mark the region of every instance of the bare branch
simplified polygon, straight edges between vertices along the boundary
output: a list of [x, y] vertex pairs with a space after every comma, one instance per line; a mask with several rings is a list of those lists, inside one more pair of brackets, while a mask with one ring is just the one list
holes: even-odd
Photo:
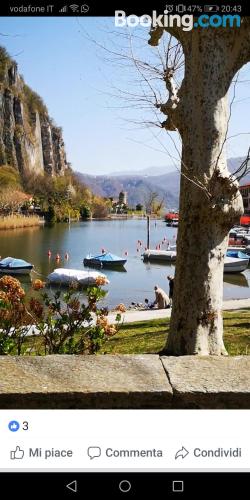
[[230, 178], [235, 179], [239, 182], [241, 179], [249, 173], [250, 173], [250, 146], [249, 148], [246, 157], [243, 162], [242, 162], [238, 168], [234, 173], [230, 175]]

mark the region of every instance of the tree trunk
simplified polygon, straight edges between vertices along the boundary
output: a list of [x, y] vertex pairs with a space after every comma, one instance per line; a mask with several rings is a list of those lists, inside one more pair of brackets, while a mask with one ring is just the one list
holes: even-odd
[[185, 77], [181, 91], [177, 126], [181, 134], [183, 143], [180, 203], [180, 218], [177, 242], [177, 257], [172, 315], [168, 340], [164, 352], [172, 355], [197, 354], [202, 355], [227, 355], [223, 341], [223, 327], [222, 312], [224, 256], [227, 246], [229, 229], [239, 218], [243, 211], [243, 206], [237, 183], [230, 176], [223, 147], [227, 135], [228, 119], [228, 105], [227, 94], [231, 79], [229, 66], [231, 45], [226, 33], [222, 35], [220, 30], [193, 30], [190, 41], [185, 50]]

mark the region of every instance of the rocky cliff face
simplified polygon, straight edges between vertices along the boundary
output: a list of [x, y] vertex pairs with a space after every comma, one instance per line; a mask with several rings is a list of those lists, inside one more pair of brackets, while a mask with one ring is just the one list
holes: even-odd
[[18, 72], [17, 65], [8, 55], [4, 49], [0, 47], [0, 165], [10, 165], [18, 169], [21, 175], [28, 175], [29, 173], [42, 174], [46, 173], [52, 176], [57, 175], [64, 175], [65, 171], [69, 168], [66, 157], [61, 129], [55, 125], [49, 115], [46, 107], [39, 96], [28, 87]]

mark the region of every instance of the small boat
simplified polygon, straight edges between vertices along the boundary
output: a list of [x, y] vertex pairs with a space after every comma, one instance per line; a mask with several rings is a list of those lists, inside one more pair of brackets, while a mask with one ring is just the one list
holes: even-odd
[[243, 258], [245, 259], [234, 257], [230, 257], [226, 256], [224, 260], [224, 273], [233, 273], [242, 272], [246, 270], [248, 266], [249, 260], [249, 258]]
[[62, 268], [58, 268], [48, 275], [47, 279], [50, 284], [61, 285], [65, 285], [67, 286], [75, 282], [81, 286], [84, 287], [92, 286], [96, 284], [96, 279], [100, 277], [105, 279], [105, 283], [108, 284], [109, 282], [106, 275], [102, 274], [103, 273], [93, 271], [91, 272], [81, 270], [73, 269]]
[[233, 245], [229, 245], [227, 249], [227, 251], [240, 252], [244, 253], [245, 255], [247, 252], [247, 247], [243, 246]]
[[143, 260], [148, 261], [175, 261], [176, 259], [176, 251], [174, 250], [155, 250], [147, 249], [143, 254]]
[[178, 227], [179, 223], [179, 220], [177, 219], [171, 219], [173, 220], [168, 220], [166, 224], [168, 227]]
[[243, 244], [248, 246], [250, 243], [250, 235], [248, 234], [249, 235], [244, 235], [243, 238]]
[[226, 254], [227, 257], [231, 257], [243, 259], [248, 259], [249, 261], [249, 256], [241, 250], [228, 248]]
[[102, 253], [104, 254], [94, 256], [90, 254], [85, 257], [83, 261], [84, 265], [88, 266], [109, 267], [123, 266], [126, 264], [127, 260], [110, 253]]
[[34, 266], [24, 260], [10, 257], [7, 257], [1, 260], [0, 261], [0, 273], [8, 274], [13, 275], [23, 275], [30, 274]]

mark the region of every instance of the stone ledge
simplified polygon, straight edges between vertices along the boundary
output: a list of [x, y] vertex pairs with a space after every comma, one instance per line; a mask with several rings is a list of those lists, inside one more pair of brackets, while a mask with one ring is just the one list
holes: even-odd
[[161, 359], [172, 388], [173, 388], [173, 398], [172, 407], [176, 408], [221, 409], [250, 409], [250, 356], [224, 357], [211, 357], [183, 356], [181, 357], [162, 357]]
[[0, 356], [0, 409], [168, 409], [172, 408], [195, 409], [250, 409], [250, 356], [234, 357], [228, 358], [185, 356], [177, 358], [147, 355], [109, 355], [87, 356], [56, 355], [43, 357], [22, 357]]
[[0, 356], [0, 408], [59, 409], [63, 408], [74, 409], [92, 408], [96, 409], [101, 408], [171, 408], [172, 394], [172, 389], [167, 379], [162, 363], [157, 355], [110, 355], [88, 356], [53, 355], [42, 357], [22, 357]]

